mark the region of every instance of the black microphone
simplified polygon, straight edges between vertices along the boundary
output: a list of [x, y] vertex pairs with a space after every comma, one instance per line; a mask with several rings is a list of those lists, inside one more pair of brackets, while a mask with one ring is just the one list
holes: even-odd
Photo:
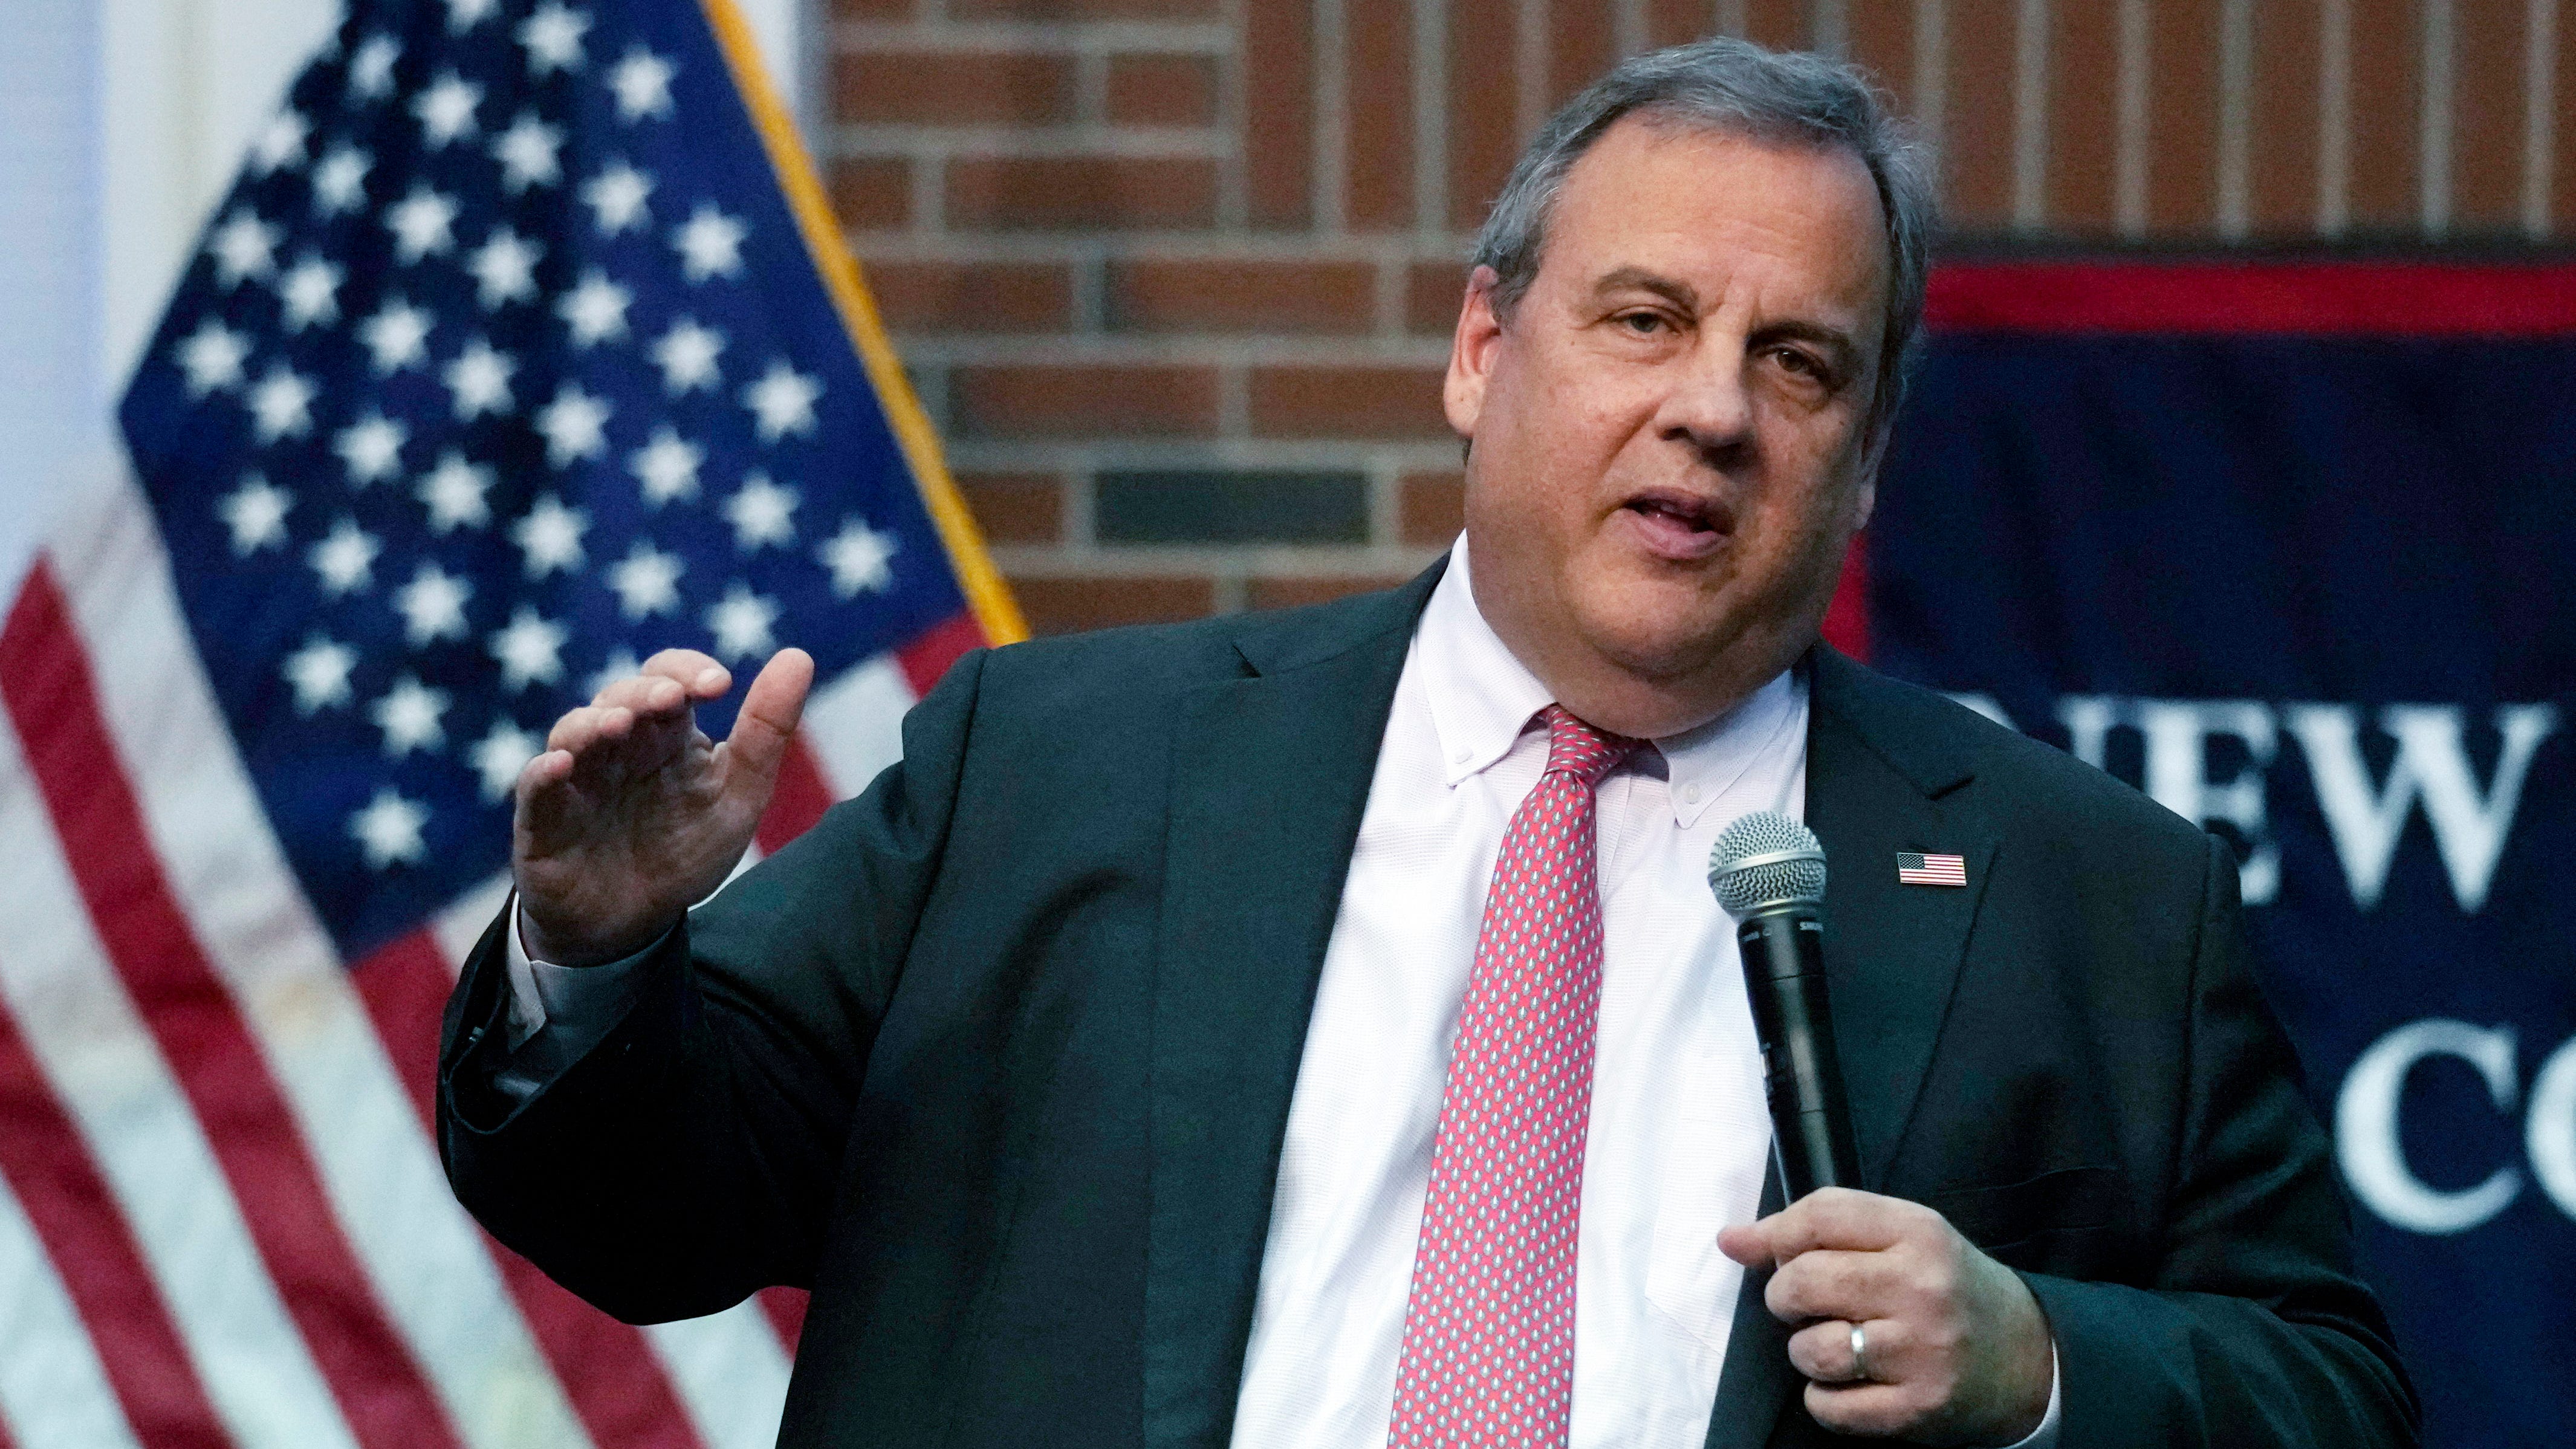
[[1825, 853], [1814, 832], [1778, 813], [1764, 812], [1739, 818], [1722, 832], [1711, 853], [1708, 878], [1721, 906], [1740, 922], [1737, 932], [1743, 971], [1765, 1069], [1767, 1098], [1775, 1130], [1775, 1158], [1789, 1202], [1823, 1186], [1860, 1187], [1860, 1167], [1848, 1102], [1835, 1051], [1822, 953], [1821, 905], [1826, 883]]

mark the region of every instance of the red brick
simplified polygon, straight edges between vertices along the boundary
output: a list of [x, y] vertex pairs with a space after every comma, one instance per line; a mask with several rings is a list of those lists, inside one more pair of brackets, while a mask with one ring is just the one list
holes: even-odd
[[1213, 19], [1221, 15], [1221, 0], [949, 0], [948, 15], [957, 19], [1098, 20], [1173, 19]]
[[1247, 7], [1244, 20], [1244, 78], [1245, 182], [1251, 219], [1256, 226], [1303, 226], [1310, 220], [1314, 137], [1312, 12], [1309, 0], [1262, 0]]
[[1181, 54], [1111, 56], [1106, 77], [1107, 119], [1116, 124], [1199, 126], [1210, 124], [1216, 119], [1217, 81], [1214, 61], [1207, 56]]
[[869, 52], [836, 56], [832, 68], [832, 92], [836, 117], [844, 122], [948, 124], [1047, 124], [1071, 120], [1075, 103], [1072, 59], [1067, 55], [1021, 52]]
[[2013, 154], [2016, 88], [2014, 47], [2019, 7], [2015, 0], [1950, 0], [1947, 12], [1948, 53], [1941, 160], [1946, 182], [1944, 211], [1955, 230], [1971, 233], [1999, 233], [2010, 225], [2013, 203]]
[[1345, 110], [1348, 135], [1345, 149], [1346, 219], [1353, 228], [1364, 230], [1409, 229], [1415, 222], [1411, 5], [1390, 0], [1345, 8]]
[[1407, 576], [1342, 576], [1325, 575], [1247, 579], [1246, 604], [1253, 609], [1290, 608], [1329, 602], [1356, 594], [1397, 587], [1406, 581]]
[[1544, 23], [1549, 42], [1546, 105], [1551, 112], [1605, 72], [1615, 63], [1612, 7], [1595, 0], [1551, 0]]
[[2527, 7], [2471, 4], [2455, 10], [2456, 77], [2454, 83], [2452, 232], [2472, 235], [2505, 233], [2518, 226], [2520, 216], [2524, 95], [2523, 64], [2526, 42]]
[[2250, 88], [2249, 229], [2262, 236], [2288, 237], [2313, 235], [2317, 219], [2322, 25], [2317, 0], [2294, 0], [2255, 8], [2252, 19], [2254, 38], [2253, 72], [2261, 81]]
[[951, 417], [960, 434], [994, 437], [1053, 437], [1205, 435], [1215, 430], [1218, 406], [1217, 378], [1212, 369], [1168, 366], [1078, 366], [1000, 365], [959, 367], [951, 373]]
[[912, 183], [910, 163], [901, 159], [864, 158], [837, 161], [829, 172], [829, 188], [835, 212], [845, 231], [901, 228], [909, 223], [911, 216]]
[[1850, 58], [1867, 71], [1875, 83], [1892, 94], [1899, 109], [1909, 115], [1915, 112], [1919, 96], [1913, 65], [1915, 5], [1879, 2], [1850, 6], [1846, 11]]
[[1807, 7], [1801, 0], [1746, 0], [1744, 32], [1746, 38], [1775, 50], [1792, 50], [1806, 47], [1809, 43], [1805, 12]]
[[1470, 231], [1481, 225], [1490, 204], [1510, 170], [1521, 131], [1515, 107], [1519, 8], [1515, 0], [1448, 0], [1447, 197], [1451, 225]]
[[1709, 35], [1713, 30], [1713, 8], [1708, 0], [1649, 0], [1648, 27], [1650, 45], [1660, 47], [1682, 43]]
[[2055, 231], [2108, 235], [2114, 226], [2119, 55], [2117, 11], [2108, 5], [2056, 6], [2049, 38], [2049, 139], [2045, 185], [2048, 224]]
[[1062, 539], [1063, 481], [1058, 475], [1038, 473], [959, 473], [954, 478], [985, 538], [999, 543], [1054, 543]]
[[[2422, 18], [2417, 0], [2355, 0], [2351, 7], [2350, 132], [2350, 212], [2354, 230], [2385, 234], [2415, 232], [2420, 218], [2419, 186]], [[2214, 42], [2200, 42], [2214, 52]]]
[[1277, 437], [1450, 438], [1442, 406], [1443, 370], [1435, 368], [1377, 367], [1264, 367], [1252, 369], [1249, 379], [1250, 424], [1255, 436]]
[[1046, 263], [963, 263], [909, 261], [867, 263], [864, 274], [881, 315], [891, 329], [900, 332], [1039, 332], [1066, 330], [1071, 321], [1071, 276], [1067, 265]]
[[1117, 262], [1108, 271], [1107, 306], [1109, 325], [1118, 330], [1151, 331], [1366, 332], [1373, 325], [1375, 268], [1368, 263], [1346, 263], [1225, 260]]
[[1446, 336], [1454, 334], [1464, 295], [1466, 268], [1458, 263], [1415, 263], [1408, 271], [1406, 308], [1409, 329], [1418, 333]]
[[1202, 618], [1214, 612], [1214, 583], [1205, 577], [1152, 576], [1109, 578], [1013, 578], [1010, 585], [1035, 635], [1063, 634], [1124, 625]]
[[1445, 546], [1464, 528], [1463, 471], [1448, 470], [1406, 473], [1399, 480], [1400, 537], [1404, 544], [1416, 546]]
[[[2562, 138], [2576, 137], [2576, 36], [2562, 19], [2556, 52], [2552, 93], [2555, 98], [2555, 136]], [[2549, 194], [2551, 218], [2558, 236], [2576, 232], [2576, 145], [2562, 141], [2554, 145]]]
[[1061, 230], [1204, 227], [1214, 220], [1217, 169], [1212, 161], [1192, 158], [1122, 158], [1078, 156], [1019, 158], [985, 157], [953, 159], [945, 174], [948, 221], [966, 228]]
[[[2207, 236], [2214, 228], [2217, 195], [2218, 119], [2220, 96], [2218, 66], [2222, 15], [2219, 0], [2174, 0], [2151, 8], [2149, 28], [2152, 92], [2147, 186], [2150, 229], [2170, 235]], [[2413, 154], [2412, 130], [2405, 149]]]

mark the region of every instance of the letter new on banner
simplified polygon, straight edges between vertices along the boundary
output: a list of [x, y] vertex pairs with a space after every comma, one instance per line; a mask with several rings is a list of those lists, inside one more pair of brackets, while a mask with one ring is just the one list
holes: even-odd
[[2567, 698], [2576, 675], [2576, 267], [2050, 263], [1954, 266], [1934, 278], [1929, 350], [1887, 467], [1865, 563], [1872, 662], [2071, 751], [2234, 842], [2265, 989], [2290, 1030], [2353, 1200], [2363, 1268], [2385, 1299], [2428, 1410], [2427, 1443], [2452, 1449], [2576, 1443], [2576, 1399], [2557, 1381], [2576, 1353], [2576, 895], [2576, 753]]

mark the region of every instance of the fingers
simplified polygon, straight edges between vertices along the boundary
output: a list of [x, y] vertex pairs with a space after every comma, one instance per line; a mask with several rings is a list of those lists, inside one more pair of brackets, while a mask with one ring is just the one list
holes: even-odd
[[769, 783], [775, 778], [780, 759], [801, 718], [801, 712], [815, 673], [812, 658], [800, 649], [787, 648], [774, 655], [752, 682], [725, 746], [733, 767], [746, 777], [746, 789], [755, 784], [765, 795]]
[[1781, 1321], [1791, 1323], [1834, 1318], [1856, 1321], [1938, 1297], [1948, 1285], [1949, 1275], [1940, 1265], [1926, 1261], [1921, 1255], [1891, 1251], [1863, 1252], [1815, 1249], [1784, 1265], [1764, 1287], [1765, 1306]]
[[647, 660], [640, 671], [642, 675], [668, 678], [686, 688], [693, 700], [704, 701], [722, 697], [731, 687], [731, 674], [713, 658], [699, 651], [681, 648], [661, 650]]
[[1812, 1324], [1791, 1336], [1787, 1349], [1793, 1366], [1803, 1377], [1830, 1386], [1865, 1382], [1896, 1383], [1908, 1380], [1913, 1337], [1900, 1320], [1880, 1318], [1860, 1321], [1866, 1352], [1856, 1355], [1853, 1344], [1853, 1321], [1837, 1319]]
[[1938, 1214], [1918, 1204], [1846, 1188], [1822, 1188], [1770, 1217], [1743, 1228], [1729, 1228], [1720, 1234], [1721, 1249], [1746, 1266], [1785, 1263], [1803, 1253], [1820, 1249], [1873, 1251], [1888, 1248], [1905, 1238], [1944, 1225]]

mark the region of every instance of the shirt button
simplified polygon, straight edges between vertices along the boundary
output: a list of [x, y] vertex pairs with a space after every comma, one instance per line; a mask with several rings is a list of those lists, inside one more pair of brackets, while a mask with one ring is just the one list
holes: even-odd
[[1700, 798], [1700, 788], [1696, 783], [1685, 785], [1681, 793], [1685, 803], [1696, 804]]
[[1451, 758], [1453, 762], [1462, 764], [1468, 761], [1472, 753], [1470, 749], [1462, 748], [1453, 752]]

